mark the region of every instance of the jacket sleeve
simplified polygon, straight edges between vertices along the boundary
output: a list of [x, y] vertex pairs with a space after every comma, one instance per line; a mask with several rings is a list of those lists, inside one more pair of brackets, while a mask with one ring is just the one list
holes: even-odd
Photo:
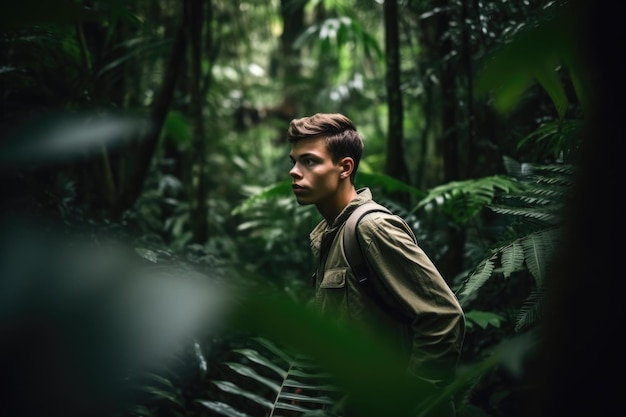
[[465, 331], [465, 320], [463, 311], [456, 297], [433, 263], [414, 240], [411, 229], [400, 217], [381, 213], [371, 213], [363, 218], [359, 224], [359, 233], [365, 258], [376, 275], [372, 278], [384, 289], [386, 294], [383, 298], [391, 304], [390, 308], [399, 310], [410, 321], [412, 347], [408, 370], [413, 375], [434, 382], [444, 382], [452, 378], [460, 355]]

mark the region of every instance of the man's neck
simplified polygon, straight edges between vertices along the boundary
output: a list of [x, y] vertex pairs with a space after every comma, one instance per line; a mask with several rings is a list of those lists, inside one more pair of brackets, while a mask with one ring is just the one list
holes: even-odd
[[325, 202], [326, 203], [317, 205], [317, 209], [324, 218], [328, 225], [332, 225], [335, 219], [348, 204], [358, 195], [354, 187], [351, 183], [346, 189], [336, 194], [333, 200]]

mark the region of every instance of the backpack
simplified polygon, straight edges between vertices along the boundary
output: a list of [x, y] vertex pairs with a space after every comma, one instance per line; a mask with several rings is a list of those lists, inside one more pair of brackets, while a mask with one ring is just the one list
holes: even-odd
[[[367, 263], [363, 256], [358, 238], [358, 223], [365, 215], [371, 212], [381, 212], [393, 214], [389, 209], [373, 201], [369, 201], [356, 208], [346, 221], [345, 229], [343, 235], [343, 240], [344, 252], [348, 262], [354, 274], [358, 281], [373, 300], [380, 305], [383, 309], [393, 316], [400, 322], [406, 321], [407, 317], [384, 301], [378, 291], [374, 289], [369, 279], [370, 271]], [[412, 236], [414, 241], [416, 237]]]
[[355, 209], [347, 219], [343, 236], [343, 240], [344, 252], [348, 262], [355, 276], [360, 283], [364, 283], [369, 277], [369, 270], [362, 253], [358, 238], [358, 230], [357, 226], [362, 217], [371, 212], [384, 212], [392, 215], [390, 210], [383, 206], [373, 201], [368, 201]]

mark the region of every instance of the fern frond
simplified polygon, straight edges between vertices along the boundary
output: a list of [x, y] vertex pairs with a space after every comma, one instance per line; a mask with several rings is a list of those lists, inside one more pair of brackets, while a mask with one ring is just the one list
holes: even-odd
[[538, 192], [534, 192], [537, 190], [532, 190], [532, 191], [522, 194], [514, 196], [509, 196], [510, 198], [514, 198], [519, 200], [527, 205], [546, 207], [549, 207], [555, 204], [560, 204], [563, 199], [563, 193], [559, 191], [555, 190], [549, 190]]
[[546, 174], [550, 174], [550, 176], [555, 176], [555, 174], [563, 174], [565, 178], [570, 178], [575, 171], [575, 167], [570, 164], [559, 163], [555, 164], [545, 164], [529, 163], [528, 166], [532, 168], [529, 173], [536, 174], [541, 173]]
[[[273, 407], [273, 410], [282, 410], [293, 411], [302, 413], [306, 413], [314, 411], [314, 409], [311, 409], [300, 406], [293, 403], [286, 402], [286, 403], [281, 402], [277, 402]], [[270, 417], [280, 417], [277, 415], [271, 414]]]
[[524, 251], [525, 262], [531, 274], [536, 280], [537, 287], [542, 287], [548, 263], [552, 259], [556, 245], [558, 234], [557, 230], [553, 229], [546, 229], [530, 234], [522, 238], [520, 242]]
[[239, 411], [228, 404], [223, 402], [216, 401], [198, 400], [195, 401], [199, 403], [213, 411], [225, 416], [230, 417], [254, 417], [246, 413]]
[[230, 362], [226, 362], [225, 364], [234, 371], [241, 375], [252, 379], [260, 383], [269, 388], [276, 393], [280, 392], [280, 384], [268, 378], [263, 376], [258, 373], [252, 368], [248, 366], [242, 364]]
[[492, 202], [495, 195], [496, 191], [500, 191], [509, 193], [519, 190], [520, 186], [518, 182], [512, 178], [500, 175], [481, 178], [452, 182], [441, 185], [430, 190], [428, 194], [420, 201], [412, 211], [414, 212], [429, 205], [433, 205], [442, 207], [444, 211], [452, 216], [454, 220], [460, 223], [464, 223], [476, 215], [482, 207]]
[[528, 177], [528, 184], [545, 185], [561, 187], [562, 188], [571, 186], [571, 176], [557, 175], [553, 174], [550, 176], [540, 176], [534, 175]]
[[281, 400], [285, 400], [293, 402], [309, 403], [316, 404], [321, 404], [332, 405], [334, 401], [331, 397], [325, 396], [324, 395], [320, 396], [312, 396], [293, 393], [285, 393], [281, 395]]
[[468, 278], [466, 282], [460, 295], [461, 302], [462, 301], [472, 294], [478, 291], [491, 276], [494, 269], [494, 256], [483, 260], [477, 267], [474, 271]]
[[569, 151], [568, 147], [571, 146], [572, 140], [581, 129], [583, 125], [583, 121], [578, 119], [564, 119], [560, 118], [559, 120], [546, 123], [528, 135], [518, 142], [517, 148], [520, 149], [526, 146], [540, 147], [549, 151], [556, 156], [562, 151]]
[[521, 269], [523, 265], [524, 261], [524, 253], [522, 245], [518, 242], [514, 242], [509, 245], [503, 248], [501, 254], [502, 272], [505, 278], [508, 278], [512, 273]]
[[274, 363], [263, 356], [257, 351], [253, 349], [245, 348], [240, 349], [235, 349], [234, 352], [241, 354], [251, 361], [270, 369], [283, 379], [287, 376], [287, 371], [274, 364]]
[[506, 279], [514, 272], [522, 270], [524, 265], [535, 279], [537, 287], [542, 287], [547, 267], [555, 252], [559, 233], [559, 228], [547, 228], [523, 236], [492, 250], [488, 258], [482, 260], [471, 275], [467, 278], [460, 290], [460, 301], [465, 302], [469, 296], [477, 292], [495, 271], [495, 262], [499, 259], [501, 263], [501, 269], [497, 272], [502, 272]]
[[272, 402], [257, 394], [251, 392], [247, 390], [243, 389], [231, 382], [227, 381], [210, 381], [217, 387], [224, 392], [237, 395], [248, 399], [264, 407], [269, 408], [273, 406]]
[[275, 344], [268, 340], [264, 338], [258, 337], [254, 337], [253, 340], [281, 359], [286, 363], [291, 363], [297, 360], [293, 357], [283, 349], [280, 348]]
[[331, 375], [327, 373], [323, 372], [305, 372], [294, 367], [292, 367], [290, 371], [290, 375], [297, 377], [303, 378], [316, 379], [331, 378]]
[[152, 396], [156, 398], [166, 400], [184, 410], [184, 405], [183, 400], [180, 396], [180, 394], [171, 390], [166, 390], [162, 389], [152, 386], [138, 386], [134, 388], [137, 392], [142, 391], [148, 393]]
[[305, 383], [301, 381], [293, 379], [286, 379], [283, 384], [285, 387], [306, 389], [311, 390], [316, 390], [330, 392], [343, 392], [343, 390], [336, 386], [331, 384], [325, 384], [320, 381], [313, 381], [310, 383]]
[[538, 321], [543, 316], [543, 309], [544, 293], [540, 290], [533, 291], [525, 301], [518, 314], [515, 327], [516, 332], [523, 330]]
[[570, 185], [569, 180], [551, 179], [546, 179], [542, 178], [536, 178], [534, 182], [526, 181], [525, 180], [523, 190], [510, 196], [512, 198], [533, 198], [533, 197], [550, 200], [552, 202], [557, 202], [562, 201], [567, 195]]
[[508, 156], [503, 156], [503, 165], [507, 174], [518, 179], [523, 178], [529, 178], [533, 176], [542, 177], [538, 174], [547, 175], [550, 177], [560, 177], [569, 181], [571, 181], [571, 177], [575, 170], [573, 166], [574, 165], [561, 163], [553, 164], [542, 164], [526, 162], [521, 163]]
[[[247, 363], [225, 362], [226, 366], [237, 374], [246, 377], [245, 388], [233, 382], [241, 379], [237, 377], [227, 380], [211, 381], [222, 392], [234, 398], [233, 405], [238, 402], [237, 398], [244, 398], [265, 408], [267, 416], [276, 416], [287, 411], [290, 416], [315, 412], [334, 405], [337, 401], [332, 397], [343, 392], [331, 384], [332, 378], [328, 373], [320, 372], [318, 367], [306, 357], [294, 355], [266, 339], [257, 337], [250, 340], [266, 349], [255, 348], [256, 346], [232, 349]], [[206, 407], [218, 413], [229, 416], [246, 416], [245, 412], [219, 401], [199, 401]]]
[[505, 215], [518, 216], [540, 221], [548, 225], [554, 225], [560, 223], [561, 219], [560, 215], [552, 213], [542, 209], [530, 208], [519, 208], [497, 205], [490, 205], [486, 207], [497, 213]]

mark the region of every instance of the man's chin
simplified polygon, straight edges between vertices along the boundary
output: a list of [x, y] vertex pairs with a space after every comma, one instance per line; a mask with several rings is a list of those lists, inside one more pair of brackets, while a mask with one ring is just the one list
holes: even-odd
[[311, 202], [306, 199], [296, 196], [296, 200], [299, 205], [302, 206], [309, 205], [313, 203]]

